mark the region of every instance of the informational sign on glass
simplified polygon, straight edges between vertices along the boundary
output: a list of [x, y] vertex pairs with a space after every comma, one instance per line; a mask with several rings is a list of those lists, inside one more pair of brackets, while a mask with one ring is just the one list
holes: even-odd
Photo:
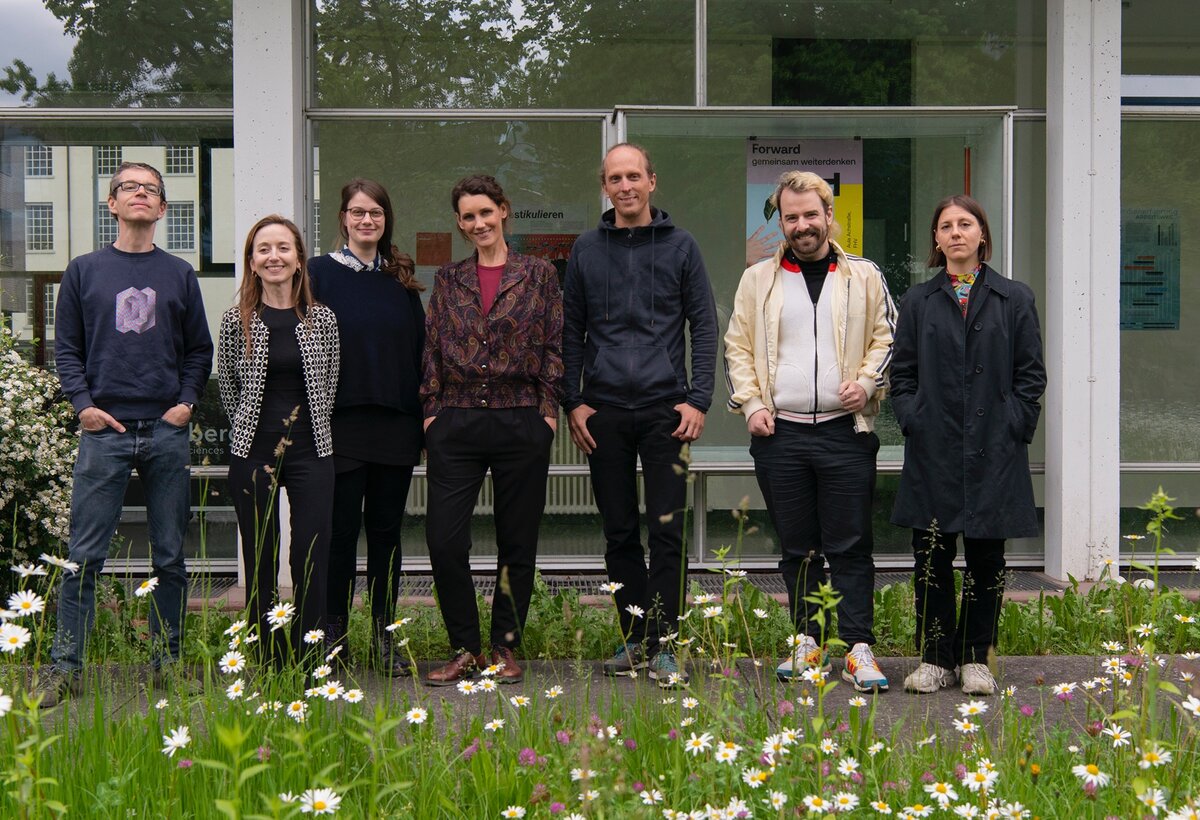
[[861, 140], [759, 139], [752, 137], [747, 140], [746, 262], [748, 266], [773, 254], [782, 238], [778, 225], [778, 216], [769, 201], [779, 178], [785, 172], [794, 170], [815, 172], [829, 183], [834, 192], [834, 217], [842, 231], [834, 238], [848, 254], [863, 254], [863, 144]]
[[1164, 208], [1123, 208], [1121, 237], [1120, 314], [1121, 330], [1178, 330], [1180, 321], [1180, 218], [1178, 209]]

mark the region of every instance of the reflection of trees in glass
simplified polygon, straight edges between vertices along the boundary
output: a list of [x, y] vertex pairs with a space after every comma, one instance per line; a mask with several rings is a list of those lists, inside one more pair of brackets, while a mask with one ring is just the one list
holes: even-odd
[[[709, 82], [712, 104], [789, 104], [772, 95], [783, 79], [790, 88], [787, 98], [807, 98], [799, 104], [827, 105], [881, 104], [953, 105], [1004, 104], [1016, 101], [1016, 55], [1022, 20], [1031, 28], [1045, 17], [1032, 0], [896, 0], [889, 2], [832, 3], [809, 0], [749, 4], [738, 0], [708, 0]], [[875, 55], [861, 55], [856, 43], [891, 40], [911, 45], [911, 62], [901, 53], [889, 61], [885, 49], [877, 47]], [[804, 48], [780, 55], [778, 45], [795, 39], [823, 43], [805, 58]], [[862, 61], [875, 57], [865, 68]]]
[[423, 108], [556, 107], [607, 106], [616, 103], [688, 103], [692, 97], [694, 3], [689, 0], [593, 0], [529, 0], [520, 4], [502, 0], [430, 0], [420, 3], [397, 3], [386, 0], [318, 0], [314, 14], [316, 95], [318, 104], [328, 107], [419, 107]]
[[318, 250], [328, 250], [336, 240], [338, 193], [346, 180], [358, 175], [377, 179], [389, 188], [397, 213], [396, 243], [411, 253], [417, 231], [455, 231], [449, 193], [455, 180], [472, 172], [495, 175], [516, 207], [598, 202], [599, 135], [595, 122], [570, 123], [523, 121], [470, 122], [351, 122], [321, 124], [318, 132], [321, 154], [320, 193], [323, 233]]
[[46, 7], [63, 23], [65, 33], [78, 39], [69, 64], [70, 80], [62, 80], [52, 73], [41, 83], [26, 64], [18, 59], [5, 69], [0, 88], [38, 106], [121, 107], [215, 107], [232, 106], [232, 0], [208, 0], [196, 4], [177, 0], [103, 0], [45, 0]]

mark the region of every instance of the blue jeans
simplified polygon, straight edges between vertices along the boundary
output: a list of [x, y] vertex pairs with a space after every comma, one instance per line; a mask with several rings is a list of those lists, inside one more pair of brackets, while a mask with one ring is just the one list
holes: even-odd
[[108, 427], [96, 433], [83, 431], [73, 477], [69, 559], [81, 565], [77, 573], [65, 573], [58, 603], [58, 629], [51, 652], [52, 662], [61, 669], [77, 673], [83, 666], [86, 640], [94, 623], [96, 577], [103, 567], [120, 518], [124, 496], [132, 470], [136, 468], [144, 488], [153, 571], [159, 582], [152, 594], [150, 621], [152, 661], [156, 667], [179, 659], [187, 583], [183, 546], [189, 515], [189, 429], [174, 426], [161, 419], [135, 421], [124, 421], [125, 434]]

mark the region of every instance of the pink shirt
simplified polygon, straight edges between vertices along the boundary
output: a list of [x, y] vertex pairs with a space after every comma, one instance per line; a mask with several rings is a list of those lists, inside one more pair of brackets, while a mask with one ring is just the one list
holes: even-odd
[[476, 264], [479, 281], [482, 311], [485, 316], [489, 313], [495, 299], [505, 266], [486, 266]]

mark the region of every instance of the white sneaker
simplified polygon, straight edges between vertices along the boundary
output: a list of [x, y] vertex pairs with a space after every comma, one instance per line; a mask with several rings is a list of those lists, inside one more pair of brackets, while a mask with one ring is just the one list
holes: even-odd
[[904, 687], [906, 691], [917, 693], [933, 693], [942, 688], [951, 686], [956, 683], [957, 677], [954, 670], [944, 668], [930, 663], [921, 662], [917, 669], [905, 678]]
[[987, 665], [980, 663], [967, 663], [960, 667], [960, 671], [963, 693], [970, 695], [994, 695], [998, 690], [998, 684]]
[[791, 654], [777, 666], [776, 671], [777, 678], [784, 682], [788, 682], [801, 676], [805, 670], [811, 667], [818, 667], [827, 674], [833, 669], [827, 652], [822, 649], [811, 636], [803, 635], [796, 637], [790, 638]]

